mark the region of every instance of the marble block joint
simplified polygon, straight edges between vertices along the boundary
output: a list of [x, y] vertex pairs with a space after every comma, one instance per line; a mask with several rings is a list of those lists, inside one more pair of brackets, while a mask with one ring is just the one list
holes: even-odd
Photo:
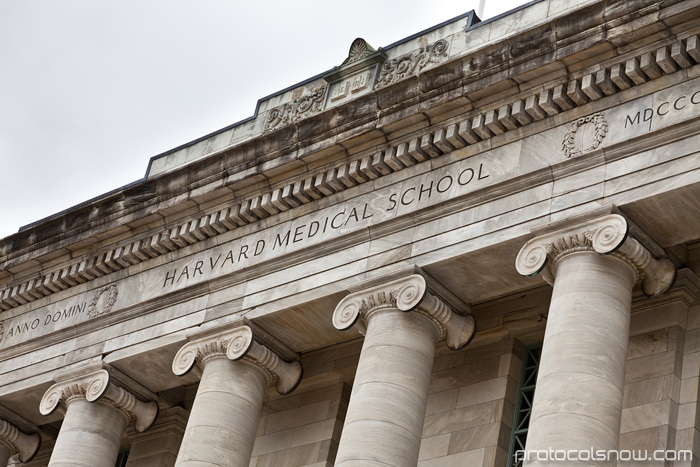
[[224, 355], [232, 361], [244, 360], [254, 364], [262, 369], [267, 376], [270, 385], [274, 385], [279, 394], [284, 395], [289, 393], [296, 389], [302, 378], [303, 370], [300, 363], [296, 361], [290, 363], [283, 360], [266, 346], [257, 342], [251, 326], [243, 325], [231, 331], [195, 341], [187, 343], [179, 350], [174, 359], [172, 369], [176, 375], [181, 376], [192, 370], [196, 364], [201, 371], [209, 358]]
[[676, 270], [672, 262], [667, 258], [654, 258], [647, 248], [629, 234], [629, 226], [627, 220], [619, 214], [610, 214], [603, 217], [585, 222], [572, 229], [565, 229], [539, 236], [526, 243], [520, 251], [516, 260], [517, 271], [523, 276], [533, 276], [540, 273], [548, 283], [554, 284], [556, 265], [564, 255], [577, 251], [594, 251], [603, 255], [614, 255], [626, 260], [633, 266], [637, 274], [637, 280], [642, 280], [642, 290], [649, 298], [660, 295], [671, 289], [676, 277]]
[[12, 424], [4, 420], [0, 420], [0, 467], [5, 467], [10, 457], [19, 454], [19, 460], [23, 463], [29, 462], [35, 456], [39, 449], [41, 442], [40, 436], [37, 433], [29, 435], [21, 432]]
[[461, 315], [454, 312], [439, 298], [429, 292], [425, 279], [419, 273], [346, 296], [337, 306], [333, 315], [333, 325], [340, 330], [346, 330], [357, 324], [361, 332], [365, 335], [369, 316], [384, 309], [393, 308], [406, 312], [414, 311], [425, 316], [436, 325], [438, 332], [438, 341], [445, 340], [449, 348], [453, 350], [458, 350], [466, 346], [476, 333], [476, 324], [472, 315]]

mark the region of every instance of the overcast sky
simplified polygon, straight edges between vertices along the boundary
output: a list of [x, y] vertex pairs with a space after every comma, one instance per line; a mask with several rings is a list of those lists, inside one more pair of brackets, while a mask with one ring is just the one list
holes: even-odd
[[[142, 178], [151, 157], [253, 115], [257, 100], [342, 63], [353, 40], [361, 36], [377, 49], [478, 7], [478, 0], [371, 0], [336, 1], [146, 0], [1, 0], [0, 5], [0, 238], [12, 234], [20, 227]], [[519, 0], [487, 0], [482, 19], [490, 18], [526, 2]]]

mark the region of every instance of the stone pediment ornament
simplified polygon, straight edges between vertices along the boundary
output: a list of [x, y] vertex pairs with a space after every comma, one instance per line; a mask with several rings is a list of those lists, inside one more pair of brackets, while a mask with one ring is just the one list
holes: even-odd
[[348, 56], [341, 66], [347, 65], [355, 62], [370, 55], [376, 51], [373, 47], [368, 44], [364, 39], [360, 38], [356, 38], [351, 45]]
[[567, 158], [575, 157], [594, 150], [598, 148], [607, 134], [608, 124], [601, 112], [592, 115], [580, 118], [573, 122], [564, 138], [562, 146], [564, 152]]

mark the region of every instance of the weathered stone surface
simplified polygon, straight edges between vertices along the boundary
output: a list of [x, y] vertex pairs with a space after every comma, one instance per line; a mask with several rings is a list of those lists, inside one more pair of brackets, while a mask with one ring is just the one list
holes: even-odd
[[[107, 462], [117, 448], [132, 444], [128, 466], [171, 465], [176, 458], [260, 467], [278, 466], [385, 465], [506, 465], [525, 347], [545, 339], [528, 443], [547, 448], [697, 448], [700, 337], [697, 305], [700, 179], [697, 130], [700, 113], [698, 7], [686, 2], [606, 2], [594, 0], [543, 0], [490, 21], [468, 25], [469, 15], [379, 50], [358, 39], [339, 68], [260, 101], [258, 116], [153, 159], [147, 178], [34, 225], [0, 242], [0, 415], [25, 432], [39, 432], [46, 443], [31, 467], [46, 466], [52, 451], [79, 465], [55, 438], [102, 420], [109, 441], [85, 454]], [[38, 416], [38, 402], [61, 372], [104, 363], [130, 381], [136, 398], [156, 401], [163, 412], [154, 430], [125, 437], [105, 414], [57, 424], [61, 415]], [[242, 362], [199, 356], [205, 370], [177, 377], [169, 368], [179, 349], [198, 338], [223, 335], [239, 325], [246, 318], [260, 344]], [[539, 279], [519, 276], [513, 264], [520, 248], [548, 224], [575, 223], [597, 209], [622, 217], [627, 228], [587, 228], [547, 242], [536, 266], [554, 286], [554, 292]], [[419, 266], [427, 288], [403, 312], [391, 290], [378, 290]], [[348, 305], [348, 331], [333, 326], [332, 309]], [[0, 465], [9, 452], [0, 441]], [[304, 378], [292, 363], [301, 358]], [[371, 299], [355, 293], [372, 289]]]

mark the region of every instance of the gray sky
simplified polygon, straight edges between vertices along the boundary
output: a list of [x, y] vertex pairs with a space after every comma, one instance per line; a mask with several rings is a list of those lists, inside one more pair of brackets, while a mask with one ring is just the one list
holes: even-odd
[[[385, 0], [341, 2], [310, 0], [290, 1], [186, 0], [1, 0], [0, 5], [0, 238], [16, 232], [18, 228], [143, 177], [150, 157], [253, 115], [257, 100], [342, 63], [354, 38], [362, 37], [376, 49], [478, 7], [478, 0]], [[524, 4], [523, 0], [487, 0], [483, 20]]]

